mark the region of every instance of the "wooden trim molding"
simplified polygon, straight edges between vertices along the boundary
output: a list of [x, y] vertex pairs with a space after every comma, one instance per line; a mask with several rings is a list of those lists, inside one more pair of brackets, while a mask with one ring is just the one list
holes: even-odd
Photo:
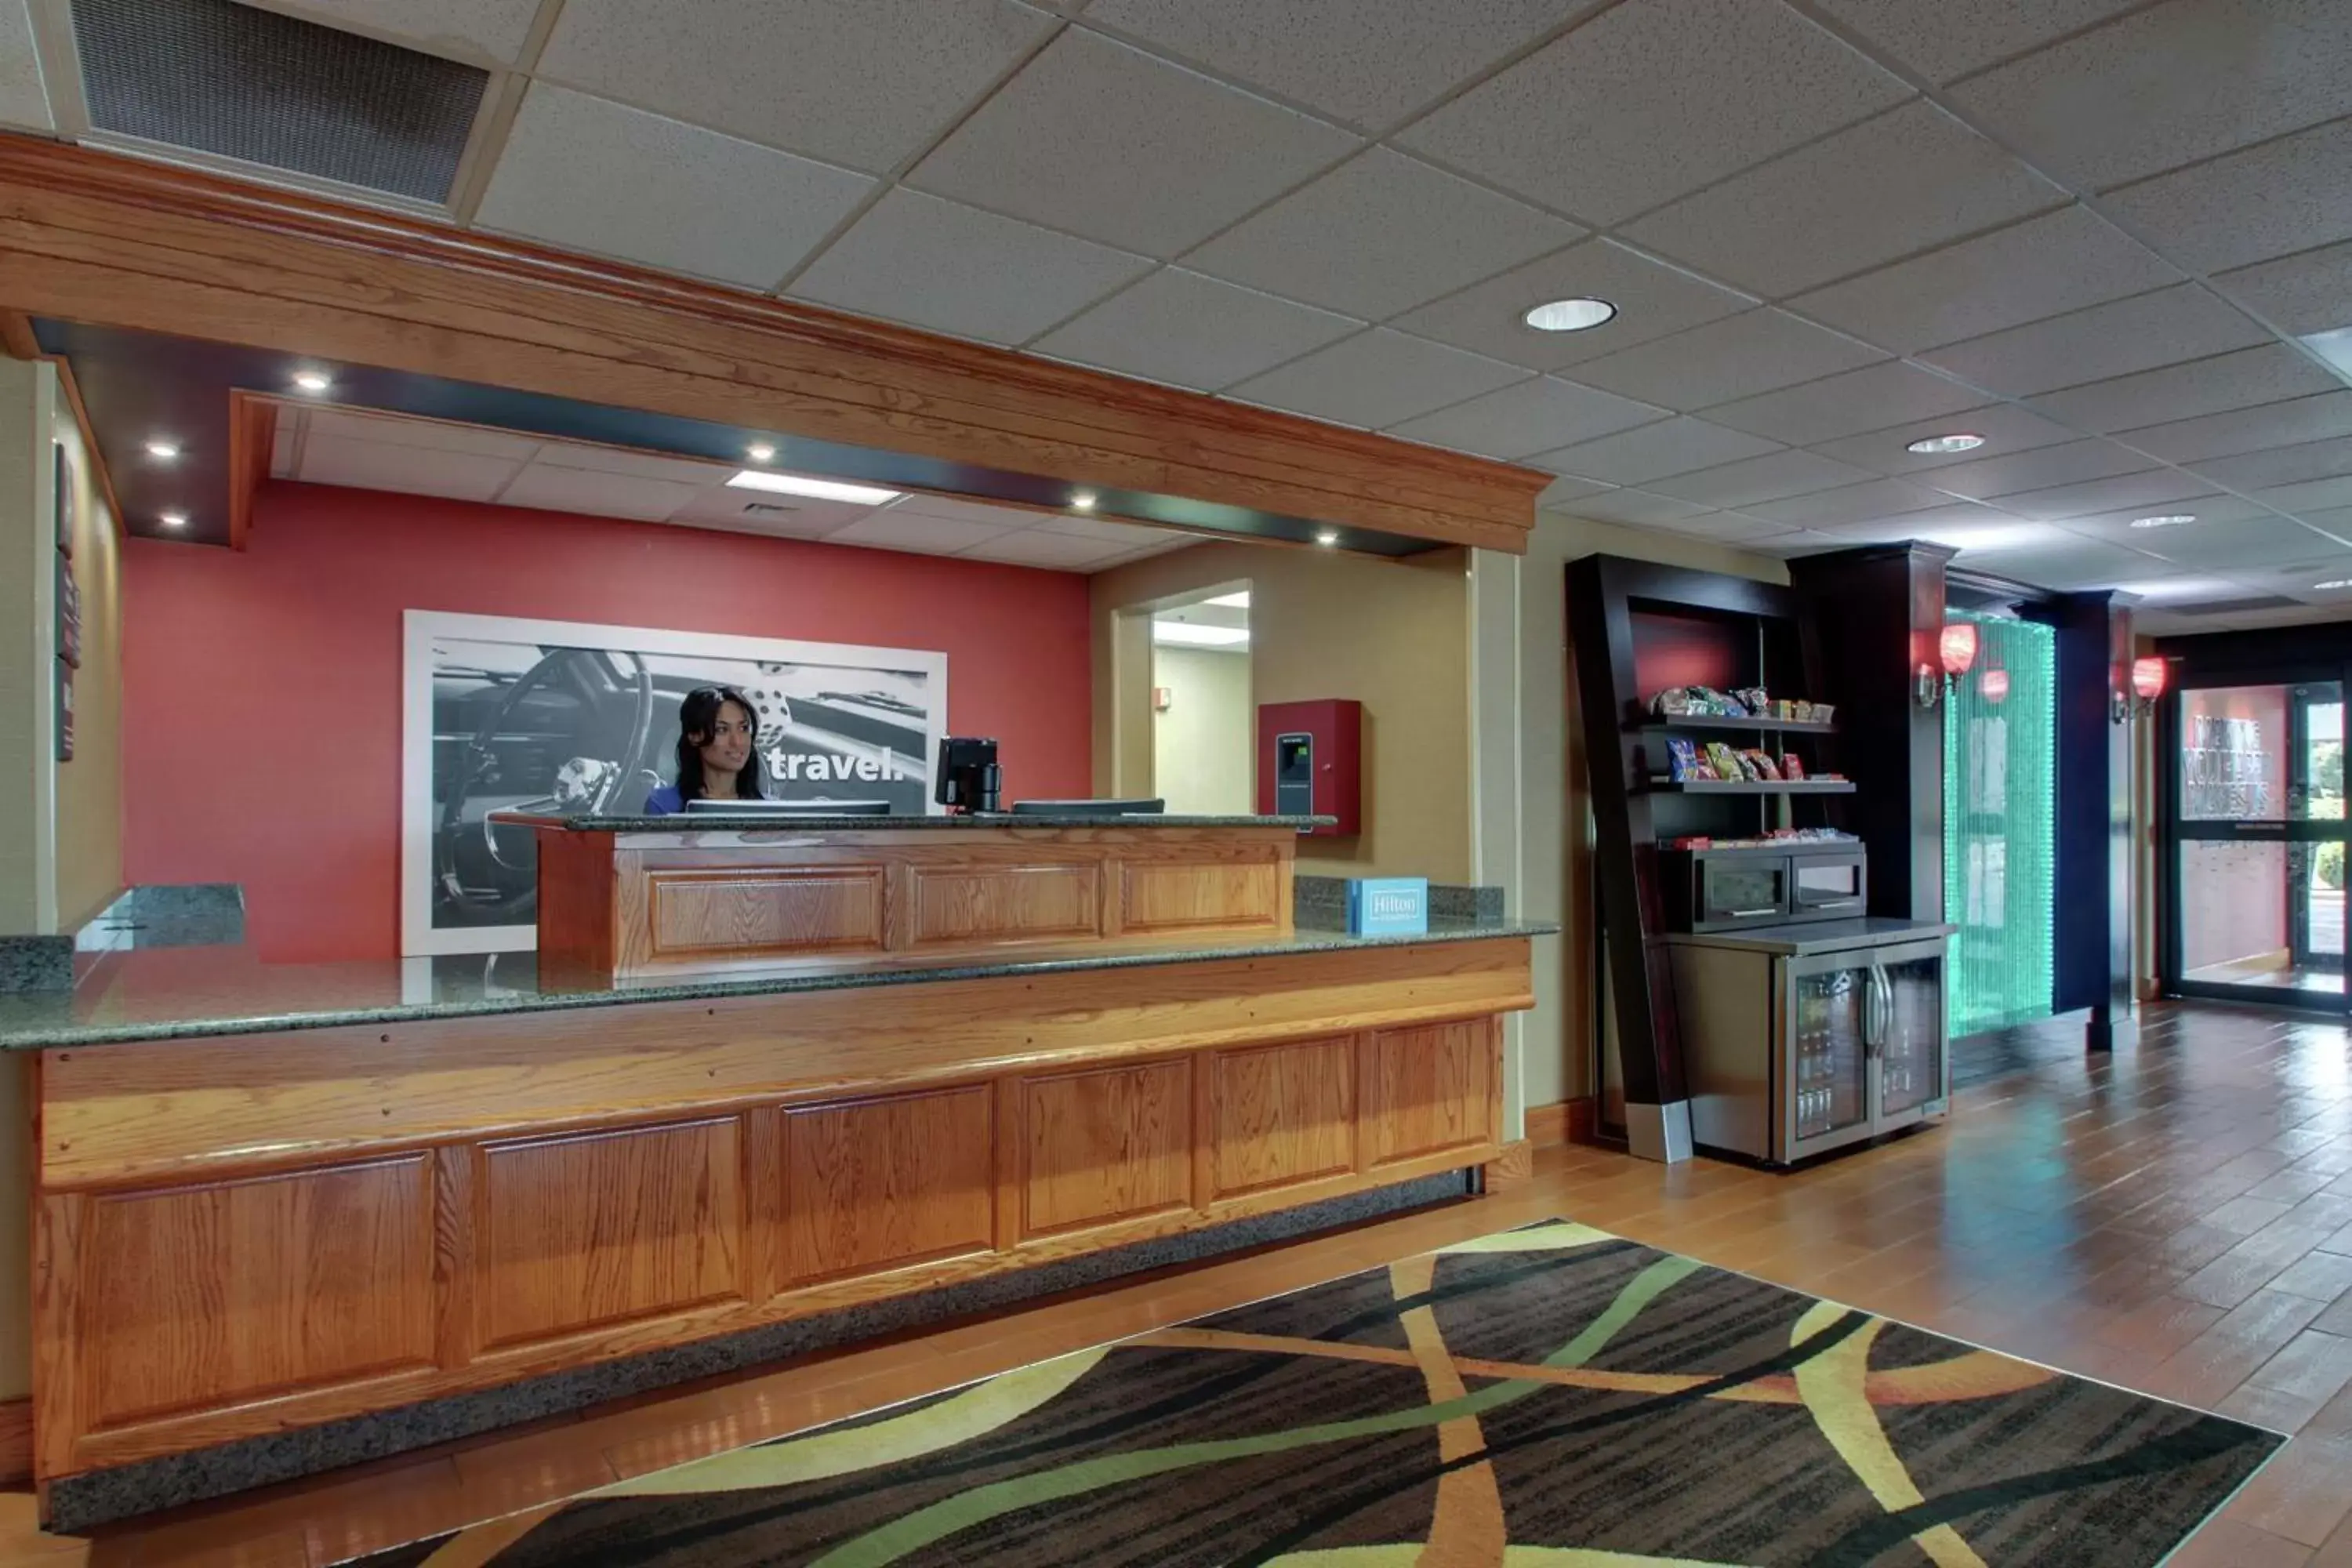
[[29, 1395], [0, 1402], [0, 1485], [11, 1485], [29, 1479], [33, 1473], [34, 1443], [33, 1402]]
[[1209, 502], [1449, 544], [1522, 552], [1548, 474], [549, 248], [35, 139], [0, 135], [0, 310], [209, 340], [688, 417], [1055, 479]]
[[1561, 1101], [1527, 1107], [1525, 1113], [1525, 1138], [1535, 1149], [1591, 1142], [1597, 1124], [1597, 1098], [1587, 1096]]
[[230, 465], [228, 520], [228, 543], [232, 550], [244, 551], [249, 538], [255, 495], [262, 482], [269, 477], [278, 412], [276, 402], [242, 391], [230, 394]]

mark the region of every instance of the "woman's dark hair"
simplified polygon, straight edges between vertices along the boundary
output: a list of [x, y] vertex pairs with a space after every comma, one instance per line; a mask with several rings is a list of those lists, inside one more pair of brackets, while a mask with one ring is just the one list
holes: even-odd
[[749, 721], [753, 743], [749, 760], [737, 775], [736, 793], [739, 798], [762, 799], [761, 760], [757, 745], [759, 719], [753, 705], [736, 688], [720, 686], [697, 688], [687, 695], [680, 706], [680, 734], [677, 746], [677, 786], [683, 802], [707, 797], [707, 786], [700, 748], [710, 740], [724, 706], [731, 702], [742, 710]]

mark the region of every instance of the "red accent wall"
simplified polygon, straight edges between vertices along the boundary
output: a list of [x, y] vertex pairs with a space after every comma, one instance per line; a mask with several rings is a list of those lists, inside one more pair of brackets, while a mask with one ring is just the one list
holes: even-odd
[[266, 961], [390, 958], [398, 949], [403, 611], [413, 608], [944, 650], [949, 658], [950, 732], [992, 734], [1002, 742], [1006, 796], [1081, 796], [1090, 790], [1090, 660], [1087, 581], [1078, 574], [326, 487], [272, 482], [261, 490], [247, 552], [131, 540], [124, 563], [125, 878], [131, 884], [232, 881], [247, 888], [248, 940]]

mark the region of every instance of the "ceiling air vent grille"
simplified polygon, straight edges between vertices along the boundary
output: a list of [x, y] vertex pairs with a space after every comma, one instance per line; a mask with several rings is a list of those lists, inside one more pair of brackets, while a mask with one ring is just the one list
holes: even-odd
[[2300, 601], [2278, 595], [2256, 595], [2231, 599], [2163, 606], [2168, 612], [2178, 615], [2197, 616], [2304, 607]]
[[446, 202], [488, 75], [482, 70], [350, 33], [223, 0], [71, 0], [89, 112], [94, 128], [436, 204]]

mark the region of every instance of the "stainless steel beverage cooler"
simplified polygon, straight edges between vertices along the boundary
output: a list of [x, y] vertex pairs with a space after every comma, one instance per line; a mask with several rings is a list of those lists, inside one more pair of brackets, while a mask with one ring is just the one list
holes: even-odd
[[1874, 919], [1668, 937], [1695, 1143], [1782, 1164], [1943, 1116], [1949, 1094], [1946, 958], [1949, 924]]

